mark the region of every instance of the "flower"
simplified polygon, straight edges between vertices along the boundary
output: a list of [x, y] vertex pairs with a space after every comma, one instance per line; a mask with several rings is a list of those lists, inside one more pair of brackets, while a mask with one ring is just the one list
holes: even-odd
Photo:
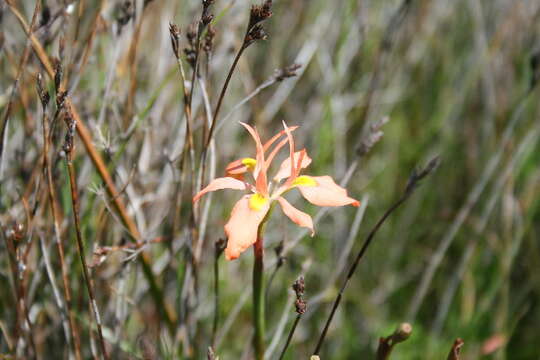
[[[298, 225], [310, 229], [313, 237], [314, 231], [312, 218], [289, 203], [282, 195], [296, 187], [307, 201], [315, 205], [322, 206], [341, 206], [348, 205], [359, 206], [359, 202], [347, 195], [347, 190], [341, 187], [329, 176], [316, 176], [300, 175], [301, 170], [309, 166], [312, 160], [307, 154], [305, 149], [295, 152], [295, 146], [292, 133], [298, 127], [289, 127], [283, 122], [284, 129], [273, 137], [263, 145], [257, 130], [246, 124], [241, 123], [248, 131], [256, 143], [256, 158], [244, 158], [231, 162], [226, 168], [226, 177], [217, 178], [213, 180], [193, 198], [193, 202], [197, 202], [205, 193], [223, 189], [249, 190], [250, 194], [246, 194], [237, 202], [232, 210], [230, 218], [225, 227], [225, 232], [228, 238], [228, 242], [225, 252], [227, 260], [237, 259], [240, 254], [257, 241], [259, 225], [265, 220], [274, 202], [279, 203], [285, 215]], [[289, 143], [289, 157], [284, 160], [270, 183], [267, 178], [267, 172], [272, 161], [282, 147]], [[245, 181], [244, 175], [249, 172], [253, 174], [254, 185]], [[266, 155], [271, 146], [285, 135], [285, 137]]]

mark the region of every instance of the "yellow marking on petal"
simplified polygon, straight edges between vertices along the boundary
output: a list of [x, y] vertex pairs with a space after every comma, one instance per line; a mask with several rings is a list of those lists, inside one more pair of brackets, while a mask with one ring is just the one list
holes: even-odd
[[252, 171], [254, 170], [257, 163], [257, 162], [255, 159], [251, 158], [243, 158], [241, 161], [243, 165], [245, 165], [248, 169], [248, 170]]
[[255, 211], [259, 211], [262, 210], [269, 200], [269, 199], [258, 193], [252, 195], [249, 200], [249, 208]]
[[306, 176], [305, 175], [297, 177], [292, 183], [292, 186], [308, 186], [310, 187], [317, 186], [317, 182], [312, 178], [310, 176]]

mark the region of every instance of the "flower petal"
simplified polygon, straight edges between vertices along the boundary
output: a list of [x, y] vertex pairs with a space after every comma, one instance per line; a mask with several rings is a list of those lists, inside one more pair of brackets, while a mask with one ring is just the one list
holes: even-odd
[[256, 164], [254, 172], [254, 176], [256, 180], [256, 190], [265, 196], [268, 195], [267, 180], [265, 168], [265, 161], [264, 150], [261, 142], [260, 137], [257, 131], [249, 125], [244, 123], [239, 123], [246, 128], [255, 141], [256, 143], [257, 154], [256, 155]]
[[267, 171], [269, 167], [274, 158], [282, 147], [288, 143], [286, 142], [290, 141], [288, 139], [284, 139], [278, 143], [270, 153], [266, 159], [265, 168]]
[[[236, 178], [240, 179], [244, 178], [241, 176], [237, 176], [245, 173], [249, 171], [254, 172], [257, 164], [256, 160], [252, 158], [243, 158], [234, 161], [228, 164], [226, 168], [226, 175]], [[266, 160], [265, 169], [269, 169], [268, 168], [271, 162], [277, 153], [288, 141], [288, 139], [284, 139], [279, 143], [274, 148]], [[272, 144], [282, 136], [286, 134], [285, 130], [281, 130], [278, 134], [275, 135], [263, 145], [263, 150], [264, 152], [268, 151]], [[291, 132], [297, 129], [298, 126], [288, 127]]]
[[[286, 132], [289, 144], [289, 148], [290, 152], [289, 158], [295, 159], [294, 158], [294, 152], [295, 154], [294, 147], [295, 147], [294, 140], [290, 131], [288, 127], [284, 121], [282, 121], [284, 127]], [[291, 184], [291, 183], [294, 179], [294, 175], [296, 174], [296, 165], [294, 161], [291, 161], [289, 165], [290, 167], [290, 175], [286, 183], [287, 186]]]
[[302, 227], [305, 227], [311, 230], [311, 236], [315, 235], [314, 234], [313, 222], [311, 216], [297, 209], [293, 206], [283, 197], [279, 197], [277, 200], [281, 206], [283, 211], [287, 217], [289, 217], [293, 222]]
[[[274, 142], [282, 136], [286, 134], [286, 132], [285, 130], [281, 130], [280, 132], [275, 135], [263, 145], [263, 148], [265, 152], [267, 151]], [[293, 127], [288, 127], [290, 132], [291, 132], [297, 129], [299, 127], [297, 126], [291, 126]]]
[[299, 180], [301, 178], [305, 181], [300, 181], [296, 183], [293, 182], [293, 186], [297, 186], [303, 196], [311, 203], [318, 206], [341, 206], [348, 205], [359, 206], [359, 202], [347, 195], [347, 190], [336, 184], [330, 176], [320, 176], [314, 177], [305, 175], [298, 178]]
[[228, 260], [232, 260], [238, 258], [240, 254], [256, 242], [258, 228], [268, 212], [270, 205], [270, 201], [266, 201], [258, 210], [254, 210], [250, 205], [250, 198], [255, 195], [245, 195], [238, 201], [231, 212], [231, 216], [225, 227], [225, 232], [228, 238], [228, 242], [225, 251], [225, 255]]
[[[291, 158], [289, 157], [284, 160], [280, 166], [280, 168], [274, 178], [275, 181], [279, 181], [283, 179], [291, 176]], [[302, 152], [306, 152], [305, 153], [301, 161], [300, 168], [306, 168], [311, 163], [312, 159], [308, 156], [305, 149], [294, 153], [294, 161], [297, 166], [300, 159]]]
[[230, 177], [224, 177], [220, 178], [217, 178], [213, 180], [202, 190], [193, 197], [193, 203], [197, 202], [204, 194], [218, 190], [224, 189], [228, 189], [243, 190], [249, 189], [250, 185], [240, 180]]
[[254, 171], [255, 168], [257, 163], [255, 159], [251, 158], [244, 158], [233, 161], [226, 166], [226, 175], [237, 175], [242, 174], [248, 171]]

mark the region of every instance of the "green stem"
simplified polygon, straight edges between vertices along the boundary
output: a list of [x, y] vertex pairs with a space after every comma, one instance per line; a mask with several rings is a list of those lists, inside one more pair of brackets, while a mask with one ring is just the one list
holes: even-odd
[[264, 279], [264, 255], [263, 238], [260, 236], [262, 225], [259, 229], [259, 234], [256, 242], [254, 246], [254, 250], [255, 258], [253, 272], [253, 319], [255, 332], [254, 338], [255, 360], [263, 360], [265, 349], [264, 339], [265, 333], [265, 312]]
[[253, 272], [253, 312], [254, 338], [255, 360], [264, 360], [265, 346], [264, 340], [265, 336], [265, 297], [264, 270], [264, 247], [263, 236], [267, 222], [270, 217], [276, 202], [272, 202], [268, 211], [258, 228], [257, 235], [257, 239], [254, 245], [254, 254], [255, 256]]

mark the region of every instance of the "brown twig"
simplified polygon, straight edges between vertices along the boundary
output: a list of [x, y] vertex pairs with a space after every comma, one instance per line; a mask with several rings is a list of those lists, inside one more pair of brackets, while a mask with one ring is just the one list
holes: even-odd
[[412, 333], [412, 326], [408, 323], [401, 323], [394, 333], [387, 337], [381, 337], [379, 340], [379, 347], [378, 345], [376, 360], [385, 360], [389, 359], [391, 353], [394, 347], [398, 344], [405, 341], [409, 338]]
[[68, 171], [71, 192], [72, 208], [76, 233], [77, 248], [83, 270], [83, 277], [91, 304], [91, 306], [96, 323], [100, 349], [104, 359], [109, 359], [106, 349], [105, 342], [103, 337], [101, 319], [95, 298], [93, 286], [88, 269], [85, 257], [85, 251], [84, 244], [82, 237], [80, 222], [78, 192], [77, 188], [75, 171], [72, 160], [74, 147], [74, 141], [76, 125], [75, 121], [72, 116], [69, 108], [67, 108], [65, 114], [65, 120], [68, 127], [63, 148], [65, 154], [65, 158]]
[[461, 349], [464, 344], [463, 340], [461, 338], [457, 338], [454, 342], [447, 358], [447, 360], [458, 360], [460, 359], [460, 355]]
[[206, 164], [206, 160], [207, 150], [212, 139], [219, 114], [223, 101], [231, 79], [240, 58], [243, 53], [250, 45], [259, 40], [265, 40], [267, 35], [260, 23], [272, 16], [271, 5], [272, 7], [272, 0], [266, 0], [260, 5], [252, 5], [250, 13], [250, 17], [243, 41], [236, 55], [230, 68], [223, 86], [221, 90], [215, 110], [212, 117], [212, 121], [208, 135], [206, 138], [201, 156], [201, 164], [202, 172], [201, 179], [204, 179]]
[[54, 227], [55, 240], [57, 247], [59, 257], [63, 283], [66, 306], [66, 310], [73, 340], [75, 355], [78, 360], [82, 359], [80, 348], [80, 339], [78, 329], [72, 311], [72, 300], [64, 254], [64, 248], [61, 239], [61, 232], [58, 217], [58, 212], [51, 165], [49, 161], [49, 144], [47, 108], [49, 101], [49, 96], [42, 84], [42, 75], [38, 73], [37, 80], [37, 87], [38, 95], [40, 99], [42, 107], [42, 122], [44, 147], [43, 152], [43, 162], [44, 172], [46, 176], [50, 208], [52, 215]]
[[353, 263], [351, 266], [346, 278], [343, 283], [335, 300], [328, 318], [319, 339], [313, 354], [318, 355], [323, 344], [328, 330], [345, 291], [350, 280], [354, 274], [359, 263], [363, 257], [377, 232], [388, 217], [410, 197], [418, 186], [421, 180], [430, 174], [439, 164], [439, 157], [434, 157], [425, 168], [419, 171], [414, 170], [410, 177], [405, 190], [402, 195], [382, 216], [369, 233]]

